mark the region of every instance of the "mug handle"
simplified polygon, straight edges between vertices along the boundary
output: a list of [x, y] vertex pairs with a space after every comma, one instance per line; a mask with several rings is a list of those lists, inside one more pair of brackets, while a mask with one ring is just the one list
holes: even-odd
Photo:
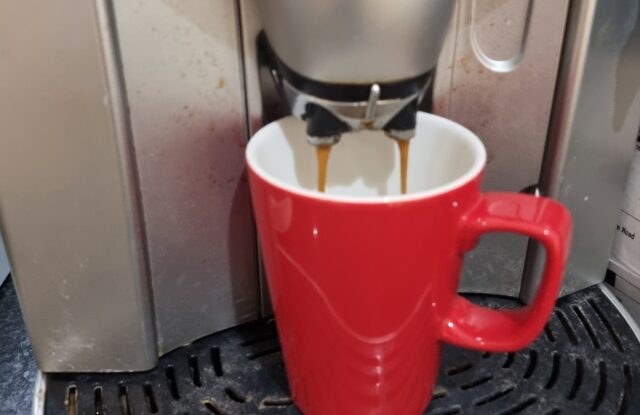
[[482, 234], [490, 232], [512, 232], [532, 237], [542, 244], [546, 251], [546, 261], [542, 280], [532, 304], [513, 310], [497, 310], [475, 305], [461, 296], [456, 294], [447, 316], [443, 322], [441, 330], [441, 339], [446, 342], [468, 348], [494, 352], [509, 352], [523, 348], [535, 339], [543, 328], [555, 304], [562, 280], [571, 237], [572, 221], [568, 210], [559, 203], [547, 198], [515, 193], [486, 193], [481, 198], [480, 202], [461, 218], [460, 241], [461, 255], [473, 248]]

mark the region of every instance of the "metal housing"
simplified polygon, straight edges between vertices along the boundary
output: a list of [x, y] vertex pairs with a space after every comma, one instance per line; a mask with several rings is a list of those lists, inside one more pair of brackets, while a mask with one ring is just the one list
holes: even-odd
[[104, 371], [149, 369], [156, 364], [158, 355], [215, 331], [257, 318], [260, 311], [259, 280], [243, 156], [246, 134], [237, 9], [234, 1], [153, 2], [101, 1], [80, 3], [66, 0], [53, 3], [19, 2], [0, 5], [1, 94], [0, 117], [2, 148], [0, 155], [0, 217], [24, 316], [38, 363], [43, 371]]
[[258, 4], [265, 32], [274, 51], [285, 64], [298, 73], [316, 81], [341, 84], [368, 84], [398, 81], [424, 74], [436, 65], [441, 46], [455, 2], [448, 0], [350, 0], [335, 2], [308, 0], [259, 0]]
[[[336, 11], [333, 3], [262, 0], [131, 2], [120, 0], [38, 2], [29, 0], [0, 3], [0, 95], [6, 98], [0, 103], [0, 222], [33, 348], [42, 371], [129, 371], [153, 368], [159, 355], [202, 336], [270, 313], [266, 284], [260, 278], [243, 159], [244, 143], [261, 125], [287, 112], [272, 82], [259, 65], [256, 38], [262, 27], [258, 8], [263, 5], [281, 58], [295, 70], [324, 82], [377, 82], [419, 75], [435, 65], [441, 26], [425, 26], [410, 34], [398, 19], [414, 23], [446, 15], [453, 2], [442, 0], [393, 2], [352, 0]], [[438, 65], [433, 109], [469, 127], [483, 139], [490, 153], [485, 189], [517, 191], [533, 189], [561, 200], [573, 211], [575, 238], [563, 293], [571, 292], [603, 280], [640, 115], [638, 35], [639, 0], [603, 1], [536, 0], [500, 1], [461, 0]], [[528, 242], [500, 236], [482, 243], [465, 268], [462, 290], [515, 295], [527, 300], [536, 287], [540, 254], [531, 249], [527, 266], [522, 265]], [[303, 16], [287, 37], [277, 25], [287, 12]], [[364, 38], [344, 39], [355, 26]], [[373, 41], [381, 48], [363, 51], [359, 46]]]

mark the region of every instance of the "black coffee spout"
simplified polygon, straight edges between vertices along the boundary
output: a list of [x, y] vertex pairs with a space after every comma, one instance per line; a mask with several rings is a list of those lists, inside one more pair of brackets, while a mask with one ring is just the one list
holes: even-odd
[[387, 136], [397, 139], [411, 139], [415, 134], [416, 124], [416, 120], [418, 109], [418, 99], [413, 100], [402, 109], [384, 126], [384, 130]]
[[337, 143], [343, 133], [350, 131], [350, 127], [329, 111], [318, 105], [310, 103], [306, 105], [303, 118], [307, 124], [307, 133], [308, 141], [314, 145], [332, 145]]

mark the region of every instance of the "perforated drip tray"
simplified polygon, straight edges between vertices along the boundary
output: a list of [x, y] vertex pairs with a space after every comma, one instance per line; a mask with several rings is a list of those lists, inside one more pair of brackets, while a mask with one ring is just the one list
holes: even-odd
[[[432, 403], [424, 413], [433, 415], [476, 414], [504, 415], [519, 414], [640, 414], [640, 343], [622, 315], [598, 287], [592, 287], [561, 299], [544, 332], [529, 348], [516, 353], [484, 353], [446, 346], [443, 353], [440, 372]], [[72, 414], [136, 415], [141, 414], [206, 414], [225, 415], [248, 414], [299, 414], [289, 395], [281, 353], [273, 321], [259, 321], [214, 334], [163, 356], [156, 369], [144, 373], [122, 374], [55, 374], [47, 376], [45, 411], [47, 415]], [[502, 308], [520, 306], [514, 299], [475, 295], [468, 298], [482, 305]]]

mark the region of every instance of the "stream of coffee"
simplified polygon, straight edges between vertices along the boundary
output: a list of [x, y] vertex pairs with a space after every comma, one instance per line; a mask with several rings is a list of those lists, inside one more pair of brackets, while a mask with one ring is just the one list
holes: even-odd
[[328, 161], [332, 146], [330, 145], [320, 145], [316, 147], [316, 153], [318, 170], [317, 183], [317, 189], [321, 192], [325, 192], [326, 186]]
[[[316, 146], [317, 168], [318, 172], [317, 177], [317, 190], [325, 193], [326, 187], [328, 162], [332, 146], [330, 145], [322, 145]], [[401, 194], [406, 194], [407, 190], [407, 177], [410, 140], [404, 140], [396, 139], [400, 155]]]
[[401, 176], [401, 193], [406, 195], [407, 189], [407, 173], [408, 169], [409, 149], [410, 141], [406, 140], [396, 139], [398, 145], [400, 156], [400, 164], [401, 168], [400, 172]]

